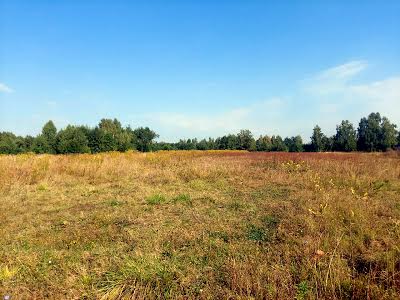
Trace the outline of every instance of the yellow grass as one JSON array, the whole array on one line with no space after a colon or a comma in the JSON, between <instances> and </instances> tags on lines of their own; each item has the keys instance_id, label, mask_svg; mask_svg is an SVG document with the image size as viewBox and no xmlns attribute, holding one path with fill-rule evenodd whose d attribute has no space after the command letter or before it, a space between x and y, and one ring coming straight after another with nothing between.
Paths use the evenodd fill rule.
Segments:
<instances>
[{"instance_id":1,"label":"yellow grass","mask_svg":"<svg viewBox=\"0 0 400 300\"><path fill-rule=\"evenodd\" d=\"M398 157L381 154L272 154L221 151L153 152L151 153L114 153L62 156L40 155L0 156L0 296L9 295L16 299L241 299L368 299L394 299L400 297L400 161Z\"/></svg>"}]
</instances>

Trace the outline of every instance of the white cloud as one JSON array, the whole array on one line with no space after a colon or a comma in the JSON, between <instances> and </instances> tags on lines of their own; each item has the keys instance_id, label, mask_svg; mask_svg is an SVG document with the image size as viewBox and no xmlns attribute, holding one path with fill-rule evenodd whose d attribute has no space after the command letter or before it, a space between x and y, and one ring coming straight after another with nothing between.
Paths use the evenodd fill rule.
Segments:
<instances>
[{"instance_id":1,"label":"white cloud","mask_svg":"<svg viewBox=\"0 0 400 300\"><path fill-rule=\"evenodd\" d=\"M374 111L378 111L396 123L400 121L400 76L395 76L367 82L359 83L355 83L361 73L367 70L368 64L366 61L352 61L339 66L328 69L318 73L316 75L301 82L302 89L312 100L313 105L319 113L315 121L324 124L334 129L334 124L339 122L343 118L347 118L353 121L357 127L358 118L366 115Z\"/></svg>"},{"instance_id":2,"label":"white cloud","mask_svg":"<svg viewBox=\"0 0 400 300\"><path fill-rule=\"evenodd\" d=\"M375 111L380 111L395 122L399 122L400 118L400 76L388 78L378 81L356 85L349 85L345 91L348 96L354 99L358 99L360 104L363 105L368 112Z\"/></svg>"},{"instance_id":3,"label":"white cloud","mask_svg":"<svg viewBox=\"0 0 400 300\"><path fill-rule=\"evenodd\" d=\"M351 61L344 64L327 69L321 72L316 76L322 79L329 79L346 80L351 78L363 71L368 67L368 63L365 61Z\"/></svg>"},{"instance_id":4,"label":"white cloud","mask_svg":"<svg viewBox=\"0 0 400 300\"><path fill-rule=\"evenodd\" d=\"M12 93L13 91L13 89L12 89L5 84L0 82L0 92L7 93Z\"/></svg>"},{"instance_id":5,"label":"white cloud","mask_svg":"<svg viewBox=\"0 0 400 300\"><path fill-rule=\"evenodd\" d=\"M310 78L303 80L302 85L303 89L307 92L317 95L328 95L334 93L340 93L345 86L354 78L368 67L368 63L365 61L350 61L350 62L324 70L316 74Z\"/></svg>"}]
</instances>

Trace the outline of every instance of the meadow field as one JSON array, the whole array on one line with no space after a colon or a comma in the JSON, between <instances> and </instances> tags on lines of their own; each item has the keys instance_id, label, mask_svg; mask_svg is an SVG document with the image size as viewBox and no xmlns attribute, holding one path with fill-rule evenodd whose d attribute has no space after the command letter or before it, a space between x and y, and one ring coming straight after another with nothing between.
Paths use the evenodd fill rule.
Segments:
<instances>
[{"instance_id":1,"label":"meadow field","mask_svg":"<svg viewBox=\"0 0 400 300\"><path fill-rule=\"evenodd\" d=\"M29 154L0 156L0 296L10 295L12 299L393 299L400 298L400 155L393 153L255 153L240 151L170 151L151 153L138 152L67 155L39 155Z\"/></svg>"}]
</instances>

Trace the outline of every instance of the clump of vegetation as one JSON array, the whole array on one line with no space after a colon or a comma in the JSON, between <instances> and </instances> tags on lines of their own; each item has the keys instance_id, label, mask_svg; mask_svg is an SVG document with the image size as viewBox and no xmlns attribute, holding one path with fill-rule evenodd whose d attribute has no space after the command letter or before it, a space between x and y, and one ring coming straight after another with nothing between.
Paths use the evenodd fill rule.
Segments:
<instances>
[{"instance_id":1,"label":"clump of vegetation","mask_svg":"<svg viewBox=\"0 0 400 300\"><path fill-rule=\"evenodd\" d=\"M146 200L147 204L154 205L162 204L163 203L167 200L165 196L161 194L155 194L146 198Z\"/></svg>"},{"instance_id":2,"label":"clump of vegetation","mask_svg":"<svg viewBox=\"0 0 400 300\"><path fill-rule=\"evenodd\" d=\"M175 203L179 202L181 203L192 204L192 200L189 194L181 194L177 195L177 196L173 198L173 202Z\"/></svg>"},{"instance_id":3,"label":"clump of vegetation","mask_svg":"<svg viewBox=\"0 0 400 300\"><path fill-rule=\"evenodd\" d=\"M262 226L258 226L251 223L248 227L247 234L248 239L253 240L259 242L269 242L276 238L276 234L277 228L279 224L279 220L276 216L272 216L268 215L261 218L261 220Z\"/></svg>"}]
</instances>

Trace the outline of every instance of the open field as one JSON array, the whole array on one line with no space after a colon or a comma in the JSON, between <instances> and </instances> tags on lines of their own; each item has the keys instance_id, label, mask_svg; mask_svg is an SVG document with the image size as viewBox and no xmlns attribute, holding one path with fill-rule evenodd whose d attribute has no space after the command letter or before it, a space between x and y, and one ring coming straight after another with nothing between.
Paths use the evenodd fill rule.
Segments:
<instances>
[{"instance_id":1,"label":"open field","mask_svg":"<svg viewBox=\"0 0 400 300\"><path fill-rule=\"evenodd\" d=\"M0 156L0 295L10 295L15 299L150 299L154 298L189 299L327 299L394 299L400 297L400 159L396 154L292 153L257 153L218 151L155 152L153 153L106 153L95 155L36 155Z\"/></svg>"}]
</instances>

